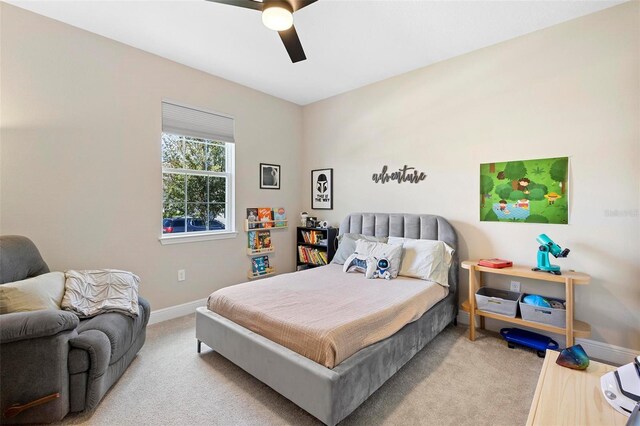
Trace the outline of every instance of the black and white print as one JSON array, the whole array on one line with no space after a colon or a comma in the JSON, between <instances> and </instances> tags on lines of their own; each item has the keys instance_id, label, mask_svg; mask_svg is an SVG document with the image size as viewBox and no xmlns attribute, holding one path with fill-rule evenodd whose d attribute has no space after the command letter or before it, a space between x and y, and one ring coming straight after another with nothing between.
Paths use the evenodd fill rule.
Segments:
<instances>
[{"instance_id":1,"label":"black and white print","mask_svg":"<svg viewBox=\"0 0 640 426\"><path fill-rule=\"evenodd\" d=\"M333 169L320 169L311 171L311 183L312 209L321 210L329 210L333 209Z\"/></svg>"},{"instance_id":2,"label":"black and white print","mask_svg":"<svg viewBox=\"0 0 640 426\"><path fill-rule=\"evenodd\" d=\"M260 189L280 189L280 165L260 163Z\"/></svg>"}]
</instances>

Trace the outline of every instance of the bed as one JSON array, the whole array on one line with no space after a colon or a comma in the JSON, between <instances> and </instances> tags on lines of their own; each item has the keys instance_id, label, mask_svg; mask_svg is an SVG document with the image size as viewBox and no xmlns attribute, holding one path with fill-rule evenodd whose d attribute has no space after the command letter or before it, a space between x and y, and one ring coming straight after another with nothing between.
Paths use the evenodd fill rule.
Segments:
<instances>
[{"instance_id":1,"label":"bed","mask_svg":"<svg viewBox=\"0 0 640 426\"><path fill-rule=\"evenodd\" d=\"M360 338L359 345L343 350L339 342L349 340L349 330L341 334L331 335L331 327L319 333L328 338L316 349L305 340L305 333L269 335L269 317L260 312L251 312L219 298L215 309L226 314L225 308L238 310L234 322L206 307L198 308L196 314L196 338L207 345L311 414L327 425L335 425L351 413L441 331L456 319L457 311L458 259L455 252L449 272L449 288L443 292L442 286L414 279L416 288L404 289L408 296L393 294L393 286L388 286L373 304L387 309L386 314L375 318L391 336L372 344L367 343L380 329L367 330ZM375 236L390 236L440 240L457 249L456 231L444 218L432 215L371 213L355 213L346 217L340 225L339 234L352 232ZM287 281L298 279L302 282L313 281L312 275L324 273L333 280L328 285L326 296L340 290L340 279L355 279L354 274L338 274L337 264L269 278L256 282L226 288L224 293L233 301L233 292L241 290L241 286L254 285L258 299L270 295L258 290L273 289L273 302ZM360 275L359 282L377 285L386 283L400 285L403 281L366 280ZM324 295L312 292L312 298L295 301L303 306ZM305 313L310 310L302 309L300 315L307 315L306 320L316 321L321 317ZM332 329L344 328L349 322L336 319ZM415 298L422 298L420 305L429 308L423 313L415 307ZM323 306L341 305L334 299L328 298ZM337 310L322 312L328 318L335 319ZM398 316L405 318L399 327L394 319ZM398 300L388 306L383 301L394 298ZM339 299L348 301L352 295L346 294ZM297 342L303 342L299 347L292 346ZM371 319L363 313L361 318Z\"/></svg>"}]
</instances>

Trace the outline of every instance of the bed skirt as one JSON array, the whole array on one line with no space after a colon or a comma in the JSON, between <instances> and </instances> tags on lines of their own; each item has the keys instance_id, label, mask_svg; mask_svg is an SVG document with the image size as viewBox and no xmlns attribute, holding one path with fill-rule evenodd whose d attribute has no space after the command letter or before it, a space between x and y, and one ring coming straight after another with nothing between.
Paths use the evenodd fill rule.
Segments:
<instances>
[{"instance_id":1,"label":"bed skirt","mask_svg":"<svg viewBox=\"0 0 640 426\"><path fill-rule=\"evenodd\" d=\"M196 338L273 389L293 402L327 425L333 426L350 414L429 342L457 317L457 300L453 292L430 309L419 319L405 326L391 337L362 349L331 370L289 349L271 341L203 307L196 309Z\"/></svg>"}]
</instances>

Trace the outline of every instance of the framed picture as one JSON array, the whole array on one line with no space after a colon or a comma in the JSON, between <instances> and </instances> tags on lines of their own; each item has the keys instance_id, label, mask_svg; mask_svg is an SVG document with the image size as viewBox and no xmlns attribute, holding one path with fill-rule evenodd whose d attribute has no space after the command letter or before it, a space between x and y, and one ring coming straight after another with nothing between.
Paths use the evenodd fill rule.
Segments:
<instances>
[{"instance_id":1,"label":"framed picture","mask_svg":"<svg viewBox=\"0 0 640 426\"><path fill-rule=\"evenodd\" d=\"M280 189L280 165L260 163L260 189Z\"/></svg>"},{"instance_id":2,"label":"framed picture","mask_svg":"<svg viewBox=\"0 0 640 426\"><path fill-rule=\"evenodd\" d=\"M519 160L480 164L479 208L481 221L521 223L568 224L569 212L570 189L568 179L569 157L564 157L527 160Z\"/></svg>"},{"instance_id":3,"label":"framed picture","mask_svg":"<svg viewBox=\"0 0 640 426\"><path fill-rule=\"evenodd\" d=\"M327 169L311 170L311 203L312 209L321 210L333 210L333 168Z\"/></svg>"}]
</instances>

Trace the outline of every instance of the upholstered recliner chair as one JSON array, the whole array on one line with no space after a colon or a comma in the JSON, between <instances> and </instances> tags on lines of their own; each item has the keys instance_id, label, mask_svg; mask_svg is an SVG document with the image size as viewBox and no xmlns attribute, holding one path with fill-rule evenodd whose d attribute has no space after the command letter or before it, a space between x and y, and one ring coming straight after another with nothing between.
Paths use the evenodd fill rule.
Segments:
<instances>
[{"instance_id":1,"label":"upholstered recliner chair","mask_svg":"<svg viewBox=\"0 0 640 426\"><path fill-rule=\"evenodd\" d=\"M124 372L144 344L151 306L140 296L139 301L139 315L134 318L118 313L106 313L82 321L73 313L61 310L45 310L0 314L0 424L53 422L61 419L71 412L94 410L104 395ZM0 284L22 280L50 272L35 245L27 238L19 236L0 236Z\"/></svg>"}]
</instances>

